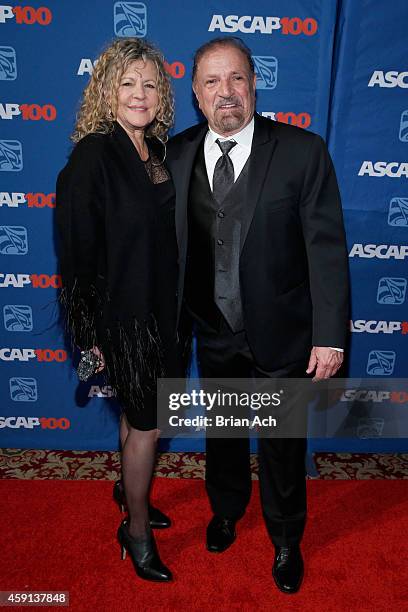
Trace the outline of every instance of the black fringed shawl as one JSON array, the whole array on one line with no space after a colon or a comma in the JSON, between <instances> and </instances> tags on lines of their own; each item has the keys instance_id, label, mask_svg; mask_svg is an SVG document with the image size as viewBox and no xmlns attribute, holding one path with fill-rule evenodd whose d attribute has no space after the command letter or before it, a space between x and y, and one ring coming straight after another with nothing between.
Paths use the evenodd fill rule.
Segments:
<instances>
[{"instance_id":1,"label":"black fringed shawl","mask_svg":"<svg viewBox=\"0 0 408 612\"><path fill-rule=\"evenodd\" d=\"M116 391L119 401L131 408L140 408L146 388L155 388L156 377L163 374L162 352L163 346L156 315L160 293L158 282L157 268L160 258L178 256L161 253L157 229L157 208L155 204L155 186L151 182L131 140L119 125L115 124L113 134L90 134L77 143L65 167L58 176L56 199L56 218L60 241L60 268L63 279L61 297L73 343L82 349L98 346L104 354L108 381ZM158 147L158 156L162 155L159 142L149 141L150 149ZM170 342L175 331L167 329L164 334ZM176 319L169 313L168 321Z\"/></svg>"}]
</instances>

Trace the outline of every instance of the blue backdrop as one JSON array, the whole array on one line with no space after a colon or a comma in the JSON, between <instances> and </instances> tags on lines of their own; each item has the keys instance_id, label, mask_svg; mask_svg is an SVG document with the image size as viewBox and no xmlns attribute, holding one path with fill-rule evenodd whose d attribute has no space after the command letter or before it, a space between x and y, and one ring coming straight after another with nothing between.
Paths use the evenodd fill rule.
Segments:
<instances>
[{"instance_id":1,"label":"blue backdrop","mask_svg":"<svg viewBox=\"0 0 408 612\"><path fill-rule=\"evenodd\" d=\"M191 67L194 48L211 38L229 34L240 36L252 50L257 73L257 110L266 116L318 132L328 141L340 182L349 248L352 291L352 316L349 372L352 377L406 376L408 324L404 319L406 308L408 237L408 162L404 161L408 144L408 71L405 41L408 6L405 0L296 0L220 1L146 0L142 2L115 2L111 0L90 0L86 2L29 0L29 4L0 5L0 386L1 407L0 422L1 446L42 448L117 449L117 410L102 379L80 386L67 354L56 301L60 281L55 252L53 215L55 180L70 150L69 139L82 90L89 79L95 58L114 36L143 36L161 46L176 94L176 133L198 121L191 94ZM406 440L323 440L310 443L313 449L407 450ZM197 448L197 442L170 441L171 449Z\"/></svg>"}]
</instances>

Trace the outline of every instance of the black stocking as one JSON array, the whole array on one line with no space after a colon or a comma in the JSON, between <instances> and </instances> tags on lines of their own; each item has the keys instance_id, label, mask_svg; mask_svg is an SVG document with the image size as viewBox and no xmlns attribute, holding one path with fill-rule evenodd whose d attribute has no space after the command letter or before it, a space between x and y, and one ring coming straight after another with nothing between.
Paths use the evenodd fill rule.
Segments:
<instances>
[{"instance_id":1,"label":"black stocking","mask_svg":"<svg viewBox=\"0 0 408 612\"><path fill-rule=\"evenodd\" d=\"M148 511L149 493L156 457L156 449L158 434L158 430L143 431L137 430L129 426L123 415L122 417L120 433L122 445L122 477L129 515L129 531L131 536L139 538L150 531Z\"/></svg>"}]
</instances>

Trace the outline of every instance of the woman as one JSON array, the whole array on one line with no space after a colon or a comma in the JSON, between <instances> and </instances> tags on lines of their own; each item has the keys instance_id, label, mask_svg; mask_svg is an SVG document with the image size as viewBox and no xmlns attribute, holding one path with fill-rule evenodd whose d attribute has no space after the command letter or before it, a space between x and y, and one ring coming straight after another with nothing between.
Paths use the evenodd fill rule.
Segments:
<instances>
[{"instance_id":1,"label":"woman","mask_svg":"<svg viewBox=\"0 0 408 612\"><path fill-rule=\"evenodd\" d=\"M160 561L151 528L169 526L170 520L148 503L158 435L156 420L156 378L164 373L175 376L176 352L175 339L177 266L177 251L174 222L174 188L165 166L167 132L172 124L174 106L169 82L160 53L144 40L130 38L115 41L100 56L84 95L73 137L76 144L66 166L59 175L57 185L57 222L61 245L60 261L64 287L62 295L73 343L82 349L91 349L100 359L101 365L123 408L120 427L123 483L116 483L115 498L123 505L125 495L129 516L119 527L118 538L122 548L122 558L129 552L138 575L149 580L170 581L172 572Z\"/></svg>"}]
</instances>

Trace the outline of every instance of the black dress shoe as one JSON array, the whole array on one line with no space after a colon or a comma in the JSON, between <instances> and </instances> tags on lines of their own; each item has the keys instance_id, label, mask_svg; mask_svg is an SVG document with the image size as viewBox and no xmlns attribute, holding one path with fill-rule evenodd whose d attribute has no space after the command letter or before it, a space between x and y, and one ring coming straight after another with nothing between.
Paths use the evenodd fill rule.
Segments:
<instances>
[{"instance_id":1,"label":"black dress shoe","mask_svg":"<svg viewBox=\"0 0 408 612\"><path fill-rule=\"evenodd\" d=\"M128 552L132 560L135 569L138 576L146 580L160 582L167 582L172 580L172 572L161 562L153 534L152 532L147 533L140 537L134 538L130 535L127 521L124 519L118 530L118 538L122 551L122 560L126 559L126 553Z\"/></svg>"},{"instance_id":2,"label":"black dress shoe","mask_svg":"<svg viewBox=\"0 0 408 612\"><path fill-rule=\"evenodd\" d=\"M207 550L211 552L222 552L229 548L236 538L235 525L236 521L232 519L224 518L218 516L214 516L208 525L207 530Z\"/></svg>"},{"instance_id":3,"label":"black dress shoe","mask_svg":"<svg viewBox=\"0 0 408 612\"><path fill-rule=\"evenodd\" d=\"M154 507L149 504L148 513L149 511L149 519L150 527L156 529L163 529L171 527L171 519L158 509ZM123 485L121 480L115 482L113 493L113 497L122 512L125 512L126 508L126 500L124 492Z\"/></svg>"},{"instance_id":4,"label":"black dress shoe","mask_svg":"<svg viewBox=\"0 0 408 612\"><path fill-rule=\"evenodd\" d=\"M273 567L272 572L276 585L282 592L290 594L298 591L302 582L304 570L303 560L299 545L293 545L295 546L279 547L275 547L275 561Z\"/></svg>"}]
</instances>

